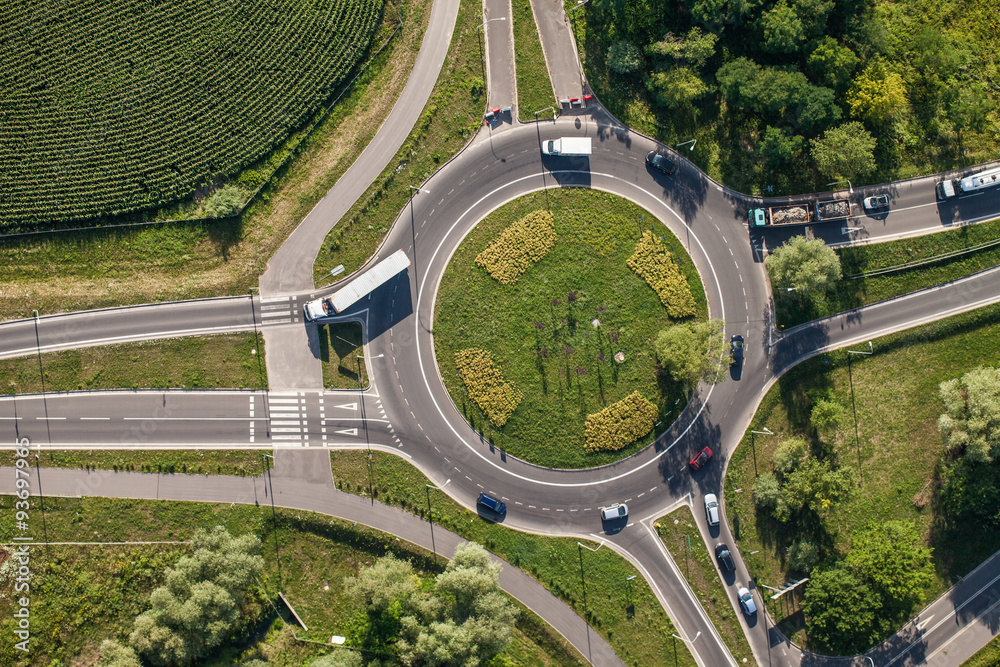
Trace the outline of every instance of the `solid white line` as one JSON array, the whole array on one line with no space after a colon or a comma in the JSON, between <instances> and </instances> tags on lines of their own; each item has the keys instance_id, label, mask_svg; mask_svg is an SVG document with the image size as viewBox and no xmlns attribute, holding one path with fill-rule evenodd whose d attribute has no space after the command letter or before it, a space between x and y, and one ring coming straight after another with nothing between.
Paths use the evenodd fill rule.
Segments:
<instances>
[{"instance_id":1,"label":"solid white line","mask_svg":"<svg viewBox=\"0 0 1000 667\"><path fill-rule=\"evenodd\" d=\"M122 417L127 421L170 421L249 421L250 417Z\"/></svg>"},{"instance_id":2,"label":"solid white line","mask_svg":"<svg viewBox=\"0 0 1000 667\"><path fill-rule=\"evenodd\" d=\"M37 419L35 420L64 420L67 418L65 417L49 417L39 416L35 418Z\"/></svg>"},{"instance_id":3,"label":"solid white line","mask_svg":"<svg viewBox=\"0 0 1000 667\"><path fill-rule=\"evenodd\" d=\"M110 417L80 417L81 420L110 420Z\"/></svg>"},{"instance_id":4,"label":"solid white line","mask_svg":"<svg viewBox=\"0 0 1000 667\"><path fill-rule=\"evenodd\" d=\"M301 426L303 422L300 420L286 420L278 421L272 420L271 424L275 426Z\"/></svg>"}]
</instances>

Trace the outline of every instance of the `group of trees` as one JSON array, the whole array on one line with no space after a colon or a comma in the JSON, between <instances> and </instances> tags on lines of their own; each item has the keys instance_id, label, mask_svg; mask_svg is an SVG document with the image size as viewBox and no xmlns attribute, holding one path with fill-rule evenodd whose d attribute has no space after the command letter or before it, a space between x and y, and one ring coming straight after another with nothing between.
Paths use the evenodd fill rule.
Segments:
<instances>
[{"instance_id":1,"label":"group of trees","mask_svg":"<svg viewBox=\"0 0 1000 667\"><path fill-rule=\"evenodd\" d=\"M769 254L765 260L765 266L773 289L777 291L784 290L794 291L797 298L822 298L836 283L843 276L839 257L821 238L808 239L804 236L794 236Z\"/></svg>"},{"instance_id":2,"label":"group of trees","mask_svg":"<svg viewBox=\"0 0 1000 667\"><path fill-rule=\"evenodd\" d=\"M861 180L881 173L887 178L906 162L924 162L929 158L953 159L964 151L963 137L986 130L995 104L988 82L963 65L990 59L977 51L973 38L925 24L921 13L879 13L874 0L672 0L592 0L587 11L588 31L586 49L604 63L606 73L591 77L602 99L615 110L626 113L633 96L644 97L658 113L657 124L683 134L718 119L733 148L746 154L757 167L757 176L785 189L794 184L801 189L842 178ZM915 39L897 39L894 33L915 35Z\"/></svg>"},{"instance_id":3,"label":"group of trees","mask_svg":"<svg viewBox=\"0 0 1000 667\"><path fill-rule=\"evenodd\" d=\"M654 342L654 349L661 368L668 373L674 380L683 384L692 392L700 381L715 383L722 380L729 362L724 348L726 344L724 335L725 323L719 319L700 322L690 322L675 324L659 332Z\"/></svg>"}]
</instances>

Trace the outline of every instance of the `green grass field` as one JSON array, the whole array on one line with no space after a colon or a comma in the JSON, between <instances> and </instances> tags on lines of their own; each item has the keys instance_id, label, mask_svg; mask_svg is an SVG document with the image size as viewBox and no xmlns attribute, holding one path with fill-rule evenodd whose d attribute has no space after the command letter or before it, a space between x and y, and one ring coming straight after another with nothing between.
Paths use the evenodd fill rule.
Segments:
<instances>
[{"instance_id":1,"label":"green grass field","mask_svg":"<svg viewBox=\"0 0 1000 667\"><path fill-rule=\"evenodd\" d=\"M341 263L346 267L346 275L350 275L374 254L389 228L406 205L411 194L410 186L418 186L465 145L478 129L486 103L484 66L481 53L478 29L482 22L482 6L468 0L462 1L450 49L431 97L409 136L395 157L376 180L328 234L314 263L314 279L317 286L328 283L330 270Z\"/></svg>"},{"instance_id":2,"label":"green grass field","mask_svg":"<svg viewBox=\"0 0 1000 667\"><path fill-rule=\"evenodd\" d=\"M261 580L266 593L274 604L280 589L311 630L307 631L284 624L291 619L285 610L280 620L268 603L253 606L263 621L251 638L247 632L200 664L222 667L257 657L279 667L299 667L324 652L321 646L294 640L292 630L301 638L326 643L332 634L348 634L356 612L344 594L342 581L387 552L411 561L423 578L435 575L444 564L423 550L379 532L321 515L264 507L91 498L79 499L46 498L44 532L40 508L33 509L31 526L37 539L68 542L187 541L197 528L224 525L234 534L254 533L261 539L266 566ZM100 641L107 638L126 638L133 618L147 608L150 591L163 583L163 570L189 551L182 545L33 546L32 556L32 651L19 665L93 664ZM512 642L503 654L511 667L582 667L586 662L564 639L532 613L523 609ZM8 543L14 533L12 496L0 497L0 537ZM2 630L10 636L14 621L8 613L0 621Z\"/></svg>"},{"instance_id":3,"label":"green grass field","mask_svg":"<svg viewBox=\"0 0 1000 667\"><path fill-rule=\"evenodd\" d=\"M363 355L361 323L356 322L345 322L318 326L321 360L323 364L324 388L329 389L357 389L368 386L369 382L365 362L359 355Z\"/></svg>"},{"instance_id":4,"label":"green grass field","mask_svg":"<svg viewBox=\"0 0 1000 667\"><path fill-rule=\"evenodd\" d=\"M556 105L555 95L548 72L535 20L529 0L512 0L513 24L518 113L519 119L524 123L535 119L535 112ZM550 117L549 111L543 117Z\"/></svg>"},{"instance_id":5,"label":"green grass field","mask_svg":"<svg viewBox=\"0 0 1000 667\"><path fill-rule=\"evenodd\" d=\"M46 449L41 452L38 465L42 467L145 472L156 473L255 476L262 474L264 470L263 450L135 450L54 450ZM15 465L16 457L12 450L0 452L0 465Z\"/></svg>"},{"instance_id":6,"label":"green grass field","mask_svg":"<svg viewBox=\"0 0 1000 667\"><path fill-rule=\"evenodd\" d=\"M475 428L483 430L492 443L513 455L543 466L577 468L607 464L634 452L652 440L653 434L618 452L585 453L584 420L588 414L595 413L637 390L659 407L662 422L654 434L666 428L684 402L682 387L667 378L658 378L652 344L657 332L672 322L655 292L626 265L643 228L653 227L672 247L697 303L697 318L706 318L707 307L702 284L681 243L645 210L611 194L573 188L529 195L497 209L473 229L451 259L438 293L434 329L436 352L442 377L456 405ZM556 246L513 285L500 285L474 263L474 257L506 227L531 211L547 207L555 216ZM524 392L524 399L502 429L493 429L466 395L453 358L456 351L478 347L492 351L507 380ZM612 359L618 351L624 352L625 362L618 364Z\"/></svg>"},{"instance_id":7,"label":"green grass field","mask_svg":"<svg viewBox=\"0 0 1000 667\"><path fill-rule=\"evenodd\" d=\"M1000 219L919 237L837 249L844 277L839 281L827 300L804 302L794 298L794 293L776 293L776 315L780 324L786 327L884 300L963 277L1000 264L1000 244L944 259L881 275L851 279L849 276L933 258L1000 240Z\"/></svg>"},{"instance_id":8,"label":"green grass field","mask_svg":"<svg viewBox=\"0 0 1000 667\"><path fill-rule=\"evenodd\" d=\"M263 338L252 333L232 334L125 343L42 354L40 364L44 374L44 388L39 369L39 360L37 356L0 360L0 377L4 378L3 393L15 394L80 390L170 388L204 389L221 388L266 389L266 370L263 363Z\"/></svg>"},{"instance_id":9,"label":"green grass field","mask_svg":"<svg viewBox=\"0 0 1000 667\"><path fill-rule=\"evenodd\" d=\"M964 663L962 667L997 667L1000 663L1000 638L995 638Z\"/></svg>"},{"instance_id":10,"label":"green grass field","mask_svg":"<svg viewBox=\"0 0 1000 667\"><path fill-rule=\"evenodd\" d=\"M374 493L377 500L432 519L434 523L478 543L529 573L544 586L572 607L606 638L619 656L631 667L666 667L674 664L670 633L677 632L641 575L627 584L627 578L638 574L634 567L610 549L604 548L594 552L578 547L576 539L537 536L508 529L484 520L460 506L443 493L427 487L428 479L410 464L391 454L373 452ZM365 451L331 452L333 475L339 489L367 496L369 483ZM693 666L695 662L685 646L678 646L679 665ZM589 549L598 545L587 540Z\"/></svg>"},{"instance_id":11,"label":"green grass field","mask_svg":"<svg viewBox=\"0 0 1000 667\"><path fill-rule=\"evenodd\" d=\"M740 665L744 659L752 662L754 658L730 600L731 591L727 591L719 577L719 570L715 555L707 550L690 509L685 506L659 518L655 524L659 535L674 561L684 575L699 601L725 642L730 652Z\"/></svg>"},{"instance_id":12,"label":"green grass field","mask_svg":"<svg viewBox=\"0 0 1000 667\"><path fill-rule=\"evenodd\" d=\"M382 3L377 0L322 1L307 6L294 2L237 4L227 0L145 4L72 2L56 7L17 2L3 10L9 38L4 47L5 73L0 83L7 93L0 102L8 133L0 144L0 161L19 166L0 172L0 221L45 222L107 216L152 207L180 198L221 175L233 175L279 144L327 101L363 54L381 17Z\"/></svg>"},{"instance_id":13,"label":"green grass field","mask_svg":"<svg viewBox=\"0 0 1000 667\"><path fill-rule=\"evenodd\" d=\"M1000 363L1000 306L992 306L873 341L873 356L852 355L852 369L860 447L855 444L846 352L840 350L809 360L790 371L767 393L727 470L725 485L727 515L751 572L762 581L786 581L785 551L791 537L780 525L758 515L754 507L755 468L761 473L771 470L774 451L783 438L795 435L810 436L808 423L812 402L827 395L847 408L847 420L834 436L823 442L839 465L852 469L862 484L849 501L838 503L829 512L826 521L835 549L842 554L849 548L851 531L862 529L869 522L902 519L914 521L928 546L934 549L935 580L923 597L928 601L951 585L951 578L965 574L1000 547L997 533L968 526L958 534L937 522L936 494L944 448L936 423L943 407L937 395L939 383L982 365ZM785 632L793 636L804 626L797 599L787 594L771 612L784 621ZM754 449L749 430L773 430L775 436L756 436Z\"/></svg>"}]
</instances>

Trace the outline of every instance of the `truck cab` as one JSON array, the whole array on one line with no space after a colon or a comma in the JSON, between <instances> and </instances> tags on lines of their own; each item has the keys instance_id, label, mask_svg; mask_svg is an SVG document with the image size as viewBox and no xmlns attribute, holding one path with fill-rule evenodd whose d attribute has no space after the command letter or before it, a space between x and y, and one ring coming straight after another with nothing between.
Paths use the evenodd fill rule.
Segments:
<instances>
[{"instance_id":1,"label":"truck cab","mask_svg":"<svg viewBox=\"0 0 1000 667\"><path fill-rule=\"evenodd\" d=\"M332 301L328 298L323 298L308 302L304 306L304 314L307 321L314 321L318 319L330 316L336 312L333 306Z\"/></svg>"},{"instance_id":2,"label":"truck cab","mask_svg":"<svg viewBox=\"0 0 1000 667\"><path fill-rule=\"evenodd\" d=\"M947 179L936 184L936 194L938 199L941 200L948 199L954 197L957 193L955 188L954 181L950 179Z\"/></svg>"},{"instance_id":3,"label":"truck cab","mask_svg":"<svg viewBox=\"0 0 1000 667\"><path fill-rule=\"evenodd\" d=\"M750 227L764 227L766 224L766 211L762 208L749 209L748 218Z\"/></svg>"}]
</instances>

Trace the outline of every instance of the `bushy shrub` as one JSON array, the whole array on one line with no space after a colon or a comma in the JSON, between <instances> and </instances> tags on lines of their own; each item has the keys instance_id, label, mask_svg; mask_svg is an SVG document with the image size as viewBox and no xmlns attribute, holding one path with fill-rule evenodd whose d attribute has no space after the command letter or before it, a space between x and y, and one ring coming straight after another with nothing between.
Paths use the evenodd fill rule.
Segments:
<instances>
[{"instance_id":1,"label":"bushy shrub","mask_svg":"<svg viewBox=\"0 0 1000 667\"><path fill-rule=\"evenodd\" d=\"M243 198L241 193L237 187L233 185L227 185L212 193L205 202L204 207L204 216L208 218L222 218L234 216L239 213L243 205Z\"/></svg>"},{"instance_id":2,"label":"bushy shrub","mask_svg":"<svg viewBox=\"0 0 1000 667\"><path fill-rule=\"evenodd\" d=\"M556 236L552 215L549 211L538 210L530 213L508 227L484 250L475 259L476 264L481 267L492 277L502 284L513 284L530 266L544 257L555 244Z\"/></svg>"},{"instance_id":3,"label":"bushy shrub","mask_svg":"<svg viewBox=\"0 0 1000 667\"><path fill-rule=\"evenodd\" d=\"M780 486L776 478L773 473L764 473L757 478L754 490L754 498L757 508L765 512L770 513L776 508L781 498Z\"/></svg>"},{"instance_id":4,"label":"bushy shrub","mask_svg":"<svg viewBox=\"0 0 1000 667\"><path fill-rule=\"evenodd\" d=\"M787 551L788 565L790 569L802 572L807 573L815 566L819 559L819 548L815 543L807 539L800 539L789 546Z\"/></svg>"},{"instance_id":5,"label":"bushy shrub","mask_svg":"<svg viewBox=\"0 0 1000 667\"><path fill-rule=\"evenodd\" d=\"M621 40L614 43L609 47L606 60L609 68L613 71L620 74L628 74L640 69L643 65L643 58L641 50L630 42L625 40Z\"/></svg>"},{"instance_id":6,"label":"bushy shrub","mask_svg":"<svg viewBox=\"0 0 1000 667\"><path fill-rule=\"evenodd\" d=\"M502 371L494 361L491 353L481 349L473 348L460 351L455 354L456 365L469 397L483 412L495 427L502 427L513 413L523 397L523 393L504 379Z\"/></svg>"},{"instance_id":7,"label":"bushy shrub","mask_svg":"<svg viewBox=\"0 0 1000 667\"><path fill-rule=\"evenodd\" d=\"M671 254L662 241L647 230L636 246L634 254L627 260L628 267L643 279L657 294L672 318L682 318L695 315L695 301L688 282L681 273Z\"/></svg>"},{"instance_id":8,"label":"bushy shrub","mask_svg":"<svg viewBox=\"0 0 1000 667\"><path fill-rule=\"evenodd\" d=\"M606 450L615 451L620 449L649 433L655 425L658 415L658 408L636 391L620 401L595 414L588 415L585 421L585 432L586 438L585 449L590 452Z\"/></svg>"}]
</instances>

